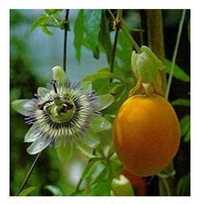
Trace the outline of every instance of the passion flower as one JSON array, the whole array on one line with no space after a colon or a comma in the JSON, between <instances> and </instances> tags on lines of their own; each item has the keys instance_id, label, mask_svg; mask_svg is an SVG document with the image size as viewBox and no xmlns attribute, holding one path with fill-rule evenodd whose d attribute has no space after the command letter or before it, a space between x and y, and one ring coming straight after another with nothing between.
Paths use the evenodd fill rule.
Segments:
<instances>
[{"instance_id":1,"label":"passion flower","mask_svg":"<svg viewBox=\"0 0 200 204\"><path fill-rule=\"evenodd\" d=\"M105 104L100 104L100 96L96 96L92 90L85 90L78 84L74 85L70 85L65 78L65 74L62 68L57 66L52 69L53 71L53 80L51 84L50 88L39 87L35 96L35 98L29 100L25 99L17 100L12 103L14 109L21 114L25 116L26 123L33 125L29 130L25 136L24 141L28 143L32 143L27 149L28 153L33 155L39 153L51 144L58 144L62 143L66 144L72 140L80 137L84 135L87 131L90 123L93 118L99 114L101 110L107 107L111 103Z\"/></svg>"}]
</instances>

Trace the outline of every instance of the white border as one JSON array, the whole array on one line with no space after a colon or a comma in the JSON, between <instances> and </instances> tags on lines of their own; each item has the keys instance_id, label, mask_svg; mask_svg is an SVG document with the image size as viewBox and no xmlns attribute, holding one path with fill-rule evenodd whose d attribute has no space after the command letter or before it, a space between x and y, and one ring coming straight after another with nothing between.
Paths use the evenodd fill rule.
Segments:
<instances>
[{"instance_id":1,"label":"white border","mask_svg":"<svg viewBox=\"0 0 200 204\"><path fill-rule=\"evenodd\" d=\"M150 8L154 9L159 8L166 8L170 9L177 8L188 8L190 7L193 0L187 1L189 0L169 0L165 1L161 0L43 0L39 1L33 0L7 0L6 4L11 8L42 8L60 8L81 9L94 8L114 8L128 9L133 8L133 9L146 8Z\"/></svg>"},{"instance_id":2,"label":"white border","mask_svg":"<svg viewBox=\"0 0 200 204\"><path fill-rule=\"evenodd\" d=\"M198 5L198 1L188 0L141 0L137 1L131 0L125 0L121 1L113 0L72 0L74 1L66 0L39 0L41 1L33 0L8 0L1 3L0 10L0 94L0 132L1 130L0 139L0 199L2 203L7 204L24 203L28 204L35 203L46 203L50 204L55 203L69 203L78 204L82 203L92 204L96 203L98 204L102 203L107 204L116 203L114 204L142 203L147 204L151 203L156 204L174 203L179 204L198 203L200 192L200 161L199 157L200 153L200 133L199 129L200 117L199 119L200 111L200 92L199 88L200 74L200 53L199 49L200 27L199 20L200 22L200 10ZM190 8L192 9L191 30L191 46L192 54L191 61L192 59L191 68L191 90L192 98L191 105L192 125L191 136L192 134L191 155L191 189L192 197L22 197L9 197L9 8L16 9L27 8L31 9L48 8L118 8L127 8L131 9L148 8L160 8L173 9Z\"/></svg>"}]
</instances>

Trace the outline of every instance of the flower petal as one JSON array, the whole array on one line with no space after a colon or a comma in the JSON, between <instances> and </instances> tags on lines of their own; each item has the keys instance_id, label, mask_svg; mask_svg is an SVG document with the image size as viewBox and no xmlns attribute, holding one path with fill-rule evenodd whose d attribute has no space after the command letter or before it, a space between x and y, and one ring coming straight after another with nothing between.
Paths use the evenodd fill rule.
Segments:
<instances>
[{"instance_id":1,"label":"flower petal","mask_svg":"<svg viewBox=\"0 0 200 204\"><path fill-rule=\"evenodd\" d=\"M52 137L48 137L47 135L44 135L42 136L34 142L27 148L27 152L32 155L36 154L40 152L46 148L48 146L49 146L53 139Z\"/></svg>"},{"instance_id":2,"label":"flower petal","mask_svg":"<svg viewBox=\"0 0 200 204\"><path fill-rule=\"evenodd\" d=\"M104 94L106 95L101 95L96 97L97 101L97 107L98 111L101 111L105 109L109 106L114 102L114 97L110 94Z\"/></svg>"},{"instance_id":3,"label":"flower petal","mask_svg":"<svg viewBox=\"0 0 200 204\"><path fill-rule=\"evenodd\" d=\"M80 84L81 90L82 90L87 93L91 93L92 91L92 83L89 81L81 81Z\"/></svg>"},{"instance_id":4,"label":"flower petal","mask_svg":"<svg viewBox=\"0 0 200 204\"><path fill-rule=\"evenodd\" d=\"M25 136L24 141L24 142L29 143L29 142L33 142L38 139L41 135L41 133L38 129L37 125L35 123L28 131Z\"/></svg>"},{"instance_id":5,"label":"flower petal","mask_svg":"<svg viewBox=\"0 0 200 204\"><path fill-rule=\"evenodd\" d=\"M37 106L36 99L30 99L32 100L24 99L19 99L21 100L16 100L12 102L12 106L14 110L25 116L30 116L37 108Z\"/></svg>"},{"instance_id":6,"label":"flower petal","mask_svg":"<svg viewBox=\"0 0 200 204\"><path fill-rule=\"evenodd\" d=\"M37 90L37 94L38 96L44 98L48 93L49 95L50 90L46 88L42 87L39 87Z\"/></svg>"}]
</instances>

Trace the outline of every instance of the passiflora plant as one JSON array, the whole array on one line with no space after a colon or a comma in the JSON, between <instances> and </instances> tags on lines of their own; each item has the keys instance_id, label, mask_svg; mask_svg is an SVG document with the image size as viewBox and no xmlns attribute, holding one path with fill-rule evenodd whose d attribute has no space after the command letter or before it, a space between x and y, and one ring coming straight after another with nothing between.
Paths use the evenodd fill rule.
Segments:
<instances>
[{"instance_id":1,"label":"passiflora plant","mask_svg":"<svg viewBox=\"0 0 200 204\"><path fill-rule=\"evenodd\" d=\"M98 58L100 52L104 52L107 56L108 66L99 70L94 74L88 75L78 83L71 83L65 70L66 62L64 64L64 69L60 66L52 67L52 77L46 87L39 87L32 99L19 99L12 102L12 107L19 113L25 116L25 122L31 126L24 138L24 142L32 144L26 150L31 155L37 154L36 161L42 151L49 147L57 149L60 158L65 158L71 146L81 152L89 160L77 185L69 195L147 195L150 181L155 177L159 177L159 184L160 195L179 195L185 184L183 180L175 184L174 179L176 172L173 164L173 160L180 146L181 136L187 134L182 132L183 121L180 123L173 107L168 100L172 76L178 77L185 80L186 74L175 64L176 56L174 56L172 62L168 61L154 53L150 47L144 45L140 47L133 38L123 17L122 10L118 10L116 15L109 10L80 10L73 27L75 36L74 42L77 60L81 60L81 47L84 46L93 52L94 57ZM34 23L32 28L41 27L44 32L51 35L53 33L48 29L52 26L64 29L65 33L69 31L68 9L64 21L61 17L63 10L46 10ZM183 11L176 46L178 46L186 11ZM24 188L30 175L28 175L22 185L18 194L23 196L28 190ZM181 105L184 99L180 99L171 104ZM111 38L110 30L114 31L114 42ZM168 71L169 77L168 83L165 76ZM110 28L109 22L113 22L113 28ZM48 188L52 192L56 192L52 188ZM171 189L177 189L173 193ZM60 195L64 194L60 189Z\"/></svg>"}]
</instances>

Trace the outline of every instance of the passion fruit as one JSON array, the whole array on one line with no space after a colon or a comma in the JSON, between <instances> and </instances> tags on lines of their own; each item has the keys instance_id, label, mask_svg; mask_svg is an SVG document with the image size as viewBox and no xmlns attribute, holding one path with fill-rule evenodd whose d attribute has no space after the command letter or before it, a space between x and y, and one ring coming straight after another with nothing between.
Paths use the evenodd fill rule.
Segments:
<instances>
[{"instance_id":1,"label":"passion fruit","mask_svg":"<svg viewBox=\"0 0 200 204\"><path fill-rule=\"evenodd\" d=\"M180 142L180 128L177 116L173 108L169 102L159 95L153 95L149 96L145 95L135 95L127 99L122 105L114 122L113 129L113 140L118 155L124 166L128 171L137 176L149 176L157 174L167 166L177 153Z\"/></svg>"}]
</instances>

